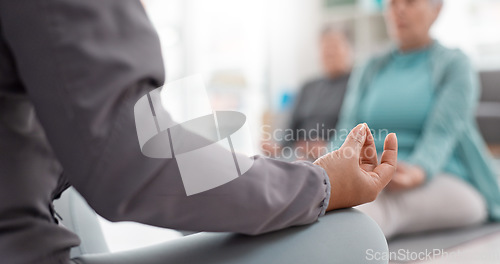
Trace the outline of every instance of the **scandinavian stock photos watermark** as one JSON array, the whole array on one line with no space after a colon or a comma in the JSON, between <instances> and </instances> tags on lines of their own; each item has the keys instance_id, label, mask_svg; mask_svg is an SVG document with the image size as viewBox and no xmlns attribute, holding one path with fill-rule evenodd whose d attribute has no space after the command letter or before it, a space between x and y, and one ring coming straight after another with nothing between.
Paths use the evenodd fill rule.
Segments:
<instances>
[{"instance_id":1,"label":"scandinavian stock photos watermark","mask_svg":"<svg viewBox=\"0 0 500 264\"><path fill-rule=\"evenodd\" d=\"M333 129L325 128L325 125L319 123L311 129L273 129L268 125L262 126L260 133L262 136L262 151L264 155L277 158L296 160L302 160L306 159L317 158L328 153L339 149L352 129ZM382 142L391 132L387 129L369 129L374 138L375 142ZM369 157L376 155L371 148L362 149L364 156ZM344 156L348 157L357 154L353 149L345 149Z\"/></svg>"},{"instance_id":2,"label":"scandinavian stock photos watermark","mask_svg":"<svg viewBox=\"0 0 500 264\"><path fill-rule=\"evenodd\" d=\"M254 157L257 153L252 143L252 138L245 114L235 111L214 111L212 107L201 76L195 75L169 83L164 86L151 91L141 97L134 106L134 115L139 145L141 151L144 156L154 159L175 159L187 196L204 192L234 180L250 170L254 162ZM295 130L287 129L261 133L261 137L265 141L273 142L280 146L275 148L263 146L263 155L294 160L309 159L311 152L315 152L318 157L333 150L335 142L339 140L344 141L351 130L337 130L325 129L324 124L318 124L316 128ZM383 138L389 134L388 130L372 131L376 139ZM344 157L355 155L361 150L345 148ZM362 151L369 151L373 153L362 153L365 157L377 154L373 149L367 148ZM269 127L263 126L261 131L269 131ZM315 140L321 136L321 141Z\"/></svg>"}]
</instances>

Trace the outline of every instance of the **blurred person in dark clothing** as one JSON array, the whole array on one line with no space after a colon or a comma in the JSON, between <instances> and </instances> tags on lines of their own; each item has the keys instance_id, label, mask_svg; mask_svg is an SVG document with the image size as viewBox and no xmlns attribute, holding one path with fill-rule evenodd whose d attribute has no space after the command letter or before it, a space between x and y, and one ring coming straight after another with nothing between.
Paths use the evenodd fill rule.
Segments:
<instances>
[{"instance_id":1,"label":"blurred person in dark clothing","mask_svg":"<svg viewBox=\"0 0 500 264\"><path fill-rule=\"evenodd\" d=\"M294 158L302 159L313 160L326 153L326 145L333 133L336 126L343 99L346 91L352 65L352 52L351 47L345 32L330 26L322 30L320 45L321 58L324 70L324 76L309 81L301 88L292 112L288 126L284 131L282 142L263 142L262 146L265 153L271 156L278 156L277 151L287 151L294 150L298 157Z\"/></svg>"}]
</instances>

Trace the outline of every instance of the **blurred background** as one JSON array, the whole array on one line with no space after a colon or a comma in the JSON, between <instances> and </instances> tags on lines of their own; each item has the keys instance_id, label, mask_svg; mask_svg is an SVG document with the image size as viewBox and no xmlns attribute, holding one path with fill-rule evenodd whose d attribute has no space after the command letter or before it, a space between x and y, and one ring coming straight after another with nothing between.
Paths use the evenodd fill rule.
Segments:
<instances>
[{"instance_id":1,"label":"blurred background","mask_svg":"<svg viewBox=\"0 0 500 264\"><path fill-rule=\"evenodd\" d=\"M259 151L263 131L285 127L300 88L309 80L325 75L320 54L320 37L325 27L337 28L344 32L352 49L354 65L361 63L374 54L386 50L391 46L383 16L384 0L142 0L147 11L160 36L168 82L199 73L204 79L214 110L236 110L245 114L253 136L253 148ZM480 75L484 92L477 113L479 126L491 150L495 155L500 156L500 33L500 0L454 0L445 2L444 8L439 19L432 30L432 36L446 46L460 48L469 56ZM144 246L179 237L179 232L126 223L112 224L100 219L111 251L116 251ZM123 236L123 229L128 229L127 236Z\"/></svg>"},{"instance_id":2,"label":"blurred background","mask_svg":"<svg viewBox=\"0 0 500 264\"><path fill-rule=\"evenodd\" d=\"M143 0L148 12L161 38L168 82L195 74L203 76L214 109L237 110L246 114L250 125L254 130L254 145L258 148L263 123L279 128L283 126L300 88L306 81L324 74L319 50L321 30L328 26L333 26L345 32L353 49L352 54L357 65L376 53L385 50L391 46L384 21L383 11L384 1L380 0L218 0ZM432 30L433 37L446 46L461 48L472 60L478 72L487 72L500 70L500 0L454 0L446 3L439 19ZM484 99L500 99L499 94L488 94ZM488 75L485 80L489 85L493 77ZM492 140L492 133L485 131ZM500 139L495 139L498 144Z\"/></svg>"}]
</instances>

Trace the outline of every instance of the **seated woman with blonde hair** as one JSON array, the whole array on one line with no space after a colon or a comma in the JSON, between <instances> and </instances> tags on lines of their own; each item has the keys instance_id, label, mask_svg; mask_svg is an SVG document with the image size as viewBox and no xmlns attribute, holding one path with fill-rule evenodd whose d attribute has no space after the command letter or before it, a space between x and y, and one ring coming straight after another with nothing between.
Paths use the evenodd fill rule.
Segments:
<instances>
[{"instance_id":1,"label":"seated woman with blonde hair","mask_svg":"<svg viewBox=\"0 0 500 264\"><path fill-rule=\"evenodd\" d=\"M460 51L446 48L430 37L429 30L439 14L443 3L439 0L387 0L386 19L390 34L396 44L396 48L387 54L372 59L363 67L355 71L349 85L337 128L345 129L365 121L373 130L377 147L380 152L383 138L379 131L396 132L399 141L398 168L394 178L374 202L357 208L373 218L380 226L387 237L408 233L446 228L463 227L482 223L488 220L500 221L500 193L497 178L489 155L475 123L475 110L480 91L477 78L467 57Z\"/></svg>"}]
</instances>

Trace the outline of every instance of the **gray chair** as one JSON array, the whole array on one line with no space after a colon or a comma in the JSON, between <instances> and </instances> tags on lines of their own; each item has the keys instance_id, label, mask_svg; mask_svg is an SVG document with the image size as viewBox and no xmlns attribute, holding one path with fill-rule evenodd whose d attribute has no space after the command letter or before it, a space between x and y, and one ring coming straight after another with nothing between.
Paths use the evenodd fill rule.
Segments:
<instances>
[{"instance_id":1,"label":"gray chair","mask_svg":"<svg viewBox=\"0 0 500 264\"><path fill-rule=\"evenodd\" d=\"M148 264L164 264L173 263L177 264L214 263L223 264L272 263L276 264L311 263L321 264L332 263L388 263L388 261L377 257L388 253L388 247L384 235L372 219L353 209L342 210L328 214L320 219L317 223L311 225L296 227L257 236L249 236L231 233L199 233L187 236L168 242L145 248L116 253L109 253L95 213L74 189L68 189L55 204L56 211L63 217L62 223L80 236L82 243L79 247L72 249L73 262L80 264L135 264L139 263Z\"/></svg>"},{"instance_id":2,"label":"gray chair","mask_svg":"<svg viewBox=\"0 0 500 264\"><path fill-rule=\"evenodd\" d=\"M481 101L478 107L476 117L481 132L487 143L491 145L500 145L500 71L486 71L480 73L480 77L482 89Z\"/></svg>"}]
</instances>

